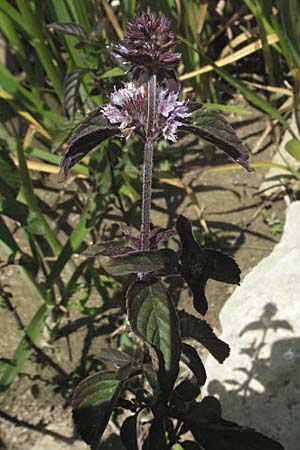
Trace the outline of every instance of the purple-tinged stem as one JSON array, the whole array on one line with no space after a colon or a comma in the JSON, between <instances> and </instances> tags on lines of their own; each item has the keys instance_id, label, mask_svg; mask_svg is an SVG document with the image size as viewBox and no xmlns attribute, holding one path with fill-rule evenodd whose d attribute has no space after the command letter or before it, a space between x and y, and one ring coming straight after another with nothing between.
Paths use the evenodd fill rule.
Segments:
<instances>
[{"instance_id":1,"label":"purple-tinged stem","mask_svg":"<svg viewBox=\"0 0 300 450\"><path fill-rule=\"evenodd\" d=\"M141 250L148 250L150 246L150 220L151 202L152 180L153 154L153 137L155 125L156 111L157 106L156 101L157 95L156 90L157 86L156 79L156 74L152 74L149 79L148 84L148 103L147 112L146 135L146 142L144 150L143 180L142 209L141 241Z\"/></svg>"}]
</instances>

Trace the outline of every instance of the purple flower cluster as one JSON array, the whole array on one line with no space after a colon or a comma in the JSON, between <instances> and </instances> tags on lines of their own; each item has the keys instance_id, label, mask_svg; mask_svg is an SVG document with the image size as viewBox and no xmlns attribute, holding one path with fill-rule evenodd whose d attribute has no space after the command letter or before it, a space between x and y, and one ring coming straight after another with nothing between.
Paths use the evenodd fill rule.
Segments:
<instances>
[{"instance_id":1,"label":"purple flower cluster","mask_svg":"<svg viewBox=\"0 0 300 450\"><path fill-rule=\"evenodd\" d=\"M170 51L175 44L175 34L169 30L170 26L170 21L165 17L156 17L143 12L141 16L136 16L134 20L127 22L128 30L125 34L125 38L123 42L118 44L114 44L110 46L111 50L118 56L120 56L131 64L131 72L134 79L138 79L141 74L146 72L151 73L154 71L166 76L173 72L180 60L181 54Z\"/></svg>"},{"instance_id":2,"label":"purple flower cluster","mask_svg":"<svg viewBox=\"0 0 300 450\"><path fill-rule=\"evenodd\" d=\"M100 110L106 118L113 124L120 124L119 127L123 136L129 138L134 130L138 132L143 136L147 135L145 128L147 113L147 90L144 85L138 85L132 82L126 84L122 89L116 90L110 95L111 103L103 106ZM181 119L190 116L185 102L178 100L179 96L179 92L171 91L158 87L156 100L157 106L155 126L151 132L151 140L157 140L163 138L173 142L177 140L176 132L178 127L182 124Z\"/></svg>"}]
</instances>

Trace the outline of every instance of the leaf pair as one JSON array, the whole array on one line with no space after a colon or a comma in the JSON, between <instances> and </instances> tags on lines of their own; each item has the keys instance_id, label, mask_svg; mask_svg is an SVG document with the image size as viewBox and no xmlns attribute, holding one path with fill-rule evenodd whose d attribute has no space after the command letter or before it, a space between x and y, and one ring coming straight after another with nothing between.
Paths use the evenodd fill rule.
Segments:
<instances>
[{"instance_id":1,"label":"leaf pair","mask_svg":"<svg viewBox=\"0 0 300 450\"><path fill-rule=\"evenodd\" d=\"M203 107L199 104L191 104L190 109L193 115L182 124L179 129L183 131L195 134L205 140L214 144L225 152L248 171L252 171L248 164L249 152L225 117L217 110ZM61 164L62 172L60 177L62 181L66 178L71 167L78 162L90 151L106 139L121 134L118 126L111 124L103 115L100 107L90 112L86 117L73 131L71 136L67 142L67 148L63 154ZM76 85L76 81L70 86Z\"/></svg>"},{"instance_id":2,"label":"leaf pair","mask_svg":"<svg viewBox=\"0 0 300 450\"><path fill-rule=\"evenodd\" d=\"M233 258L217 250L200 247L193 237L191 223L183 216L179 216L177 220L176 228L181 240L181 252L179 269L184 279L189 286L193 294L193 303L196 310L203 315L207 313L208 305L205 293L205 287L209 278L219 281L232 284L239 284L240 280L240 270Z\"/></svg>"},{"instance_id":3,"label":"leaf pair","mask_svg":"<svg viewBox=\"0 0 300 450\"><path fill-rule=\"evenodd\" d=\"M91 255L91 250L87 256L92 256L99 255L101 266L111 275L117 276L142 273L146 274L167 275L177 272L178 260L177 254L172 249L163 249L143 251L135 251L129 247L118 247L104 248L98 244L98 252Z\"/></svg>"}]
</instances>

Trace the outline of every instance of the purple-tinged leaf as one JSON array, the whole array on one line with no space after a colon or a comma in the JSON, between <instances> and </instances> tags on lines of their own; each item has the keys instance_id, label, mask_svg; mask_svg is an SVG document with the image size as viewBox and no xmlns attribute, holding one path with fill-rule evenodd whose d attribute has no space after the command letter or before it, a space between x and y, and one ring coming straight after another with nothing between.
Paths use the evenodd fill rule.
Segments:
<instances>
[{"instance_id":1,"label":"purple-tinged leaf","mask_svg":"<svg viewBox=\"0 0 300 450\"><path fill-rule=\"evenodd\" d=\"M91 446L91 450L98 450L100 441L103 433L106 427L120 391L122 387L122 383L116 379L114 370L105 372L98 372L85 379L76 387L72 401L73 419L79 433L84 441Z\"/></svg>"},{"instance_id":2,"label":"purple-tinged leaf","mask_svg":"<svg viewBox=\"0 0 300 450\"><path fill-rule=\"evenodd\" d=\"M127 297L127 307L129 323L134 333L135 333L155 349L159 357L159 381L163 388L163 394L167 399L172 389L178 373L181 350L181 341L179 331L177 314L172 300L164 285L159 281L155 280L149 283L143 281L135 282L132 287L128 290Z\"/></svg>"},{"instance_id":3,"label":"purple-tinged leaf","mask_svg":"<svg viewBox=\"0 0 300 450\"><path fill-rule=\"evenodd\" d=\"M197 351L191 346L183 342L182 346L182 350L181 359L183 363L189 367L189 368L193 373L197 380L199 385L202 386L205 384L207 378L205 369L200 357L199 356Z\"/></svg>"},{"instance_id":4,"label":"purple-tinged leaf","mask_svg":"<svg viewBox=\"0 0 300 450\"><path fill-rule=\"evenodd\" d=\"M120 229L126 239L131 246L138 250L141 248L141 239L137 231L133 230L133 228L129 226L124 224L120 224Z\"/></svg>"},{"instance_id":5,"label":"purple-tinged leaf","mask_svg":"<svg viewBox=\"0 0 300 450\"><path fill-rule=\"evenodd\" d=\"M214 333L210 325L205 321L185 312L181 310L179 314L181 335L183 339L187 338L191 338L202 344L211 354L219 363L223 363L225 359L229 356L230 352L230 348L228 344L218 338Z\"/></svg>"},{"instance_id":6,"label":"purple-tinged leaf","mask_svg":"<svg viewBox=\"0 0 300 450\"><path fill-rule=\"evenodd\" d=\"M101 263L103 268L112 275L117 276L138 273L155 273L163 275L171 274L176 272L178 263L177 253L170 249L159 249L161 250L138 251L132 251L123 255L110 257L103 256Z\"/></svg>"},{"instance_id":7,"label":"purple-tinged leaf","mask_svg":"<svg viewBox=\"0 0 300 450\"><path fill-rule=\"evenodd\" d=\"M120 437L122 441L123 444L127 450L138 450L137 431L137 422L138 414L129 417L124 421L120 431Z\"/></svg>"},{"instance_id":8,"label":"purple-tinged leaf","mask_svg":"<svg viewBox=\"0 0 300 450\"><path fill-rule=\"evenodd\" d=\"M106 363L111 363L118 367L127 364L131 362L132 358L126 353L120 350L115 349L111 348L103 348L101 349L100 350L100 354L96 356L96 359Z\"/></svg>"},{"instance_id":9,"label":"purple-tinged leaf","mask_svg":"<svg viewBox=\"0 0 300 450\"><path fill-rule=\"evenodd\" d=\"M87 257L92 258L99 255L109 256L114 257L112 256L117 256L125 254L134 250L132 247L125 246L126 242L124 239L120 240L117 239L113 241L103 241L93 245L83 252L82 255Z\"/></svg>"},{"instance_id":10,"label":"purple-tinged leaf","mask_svg":"<svg viewBox=\"0 0 300 450\"><path fill-rule=\"evenodd\" d=\"M183 130L194 134L205 140L214 144L225 152L248 171L254 171L249 166L249 152L242 142L233 128L220 111L210 108L204 107L194 113L191 118L187 120L180 128Z\"/></svg>"},{"instance_id":11,"label":"purple-tinged leaf","mask_svg":"<svg viewBox=\"0 0 300 450\"><path fill-rule=\"evenodd\" d=\"M147 437L143 445L142 450L168 450L169 448L166 441L166 434L165 429L164 422L163 418L154 418L150 427L148 436Z\"/></svg>"},{"instance_id":12,"label":"purple-tinged leaf","mask_svg":"<svg viewBox=\"0 0 300 450\"><path fill-rule=\"evenodd\" d=\"M90 112L82 122L76 126L67 142L67 146L63 154L60 166L61 170L59 177L59 181L64 181L68 175L69 171L73 165L80 161L88 152L108 138L115 136L119 134L119 128L109 123L109 121L103 117L100 106L94 110Z\"/></svg>"},{"instance_id":13,"label":"purple-tinged leaf","mask_svg":"<svg viewBox=\"0 0 300 450\"><path fill-rule=\"evenodd\" d=\"M83 26L77 23L71 22L63 22L61 23L55 22L48 25L47 24L47 28L70 35L75 36L79 38L84 41L88 41L89 35L83 27Z\"/></svg>"},{"instance_id":14,"label":"purple-tinged leaf","mask_svg":"<svg viewBox=\"0 0 300 450\"><path fill-rule=\"evenodd\" d=\"M78 68L76 67L66 74L64 81L64 85L63 89L64 93L64 107L65 113L69 119L73 120L75 115L76 110L76 106L78 98L79 88L83 77L87 71L87 69Z\"/></svg>"},{"instance_id":15,"label":"purple-tinged leaf","mask_svg":"<svg viewBox=\"0 0 300 450\"><path fill-rule=\"evenodd\" d=\"M168 229L166 230L159 228L152 232L150 242L150 248L158 248L158 246L160 243L168 241L170 238L176 235L176 230L174 229Z\"/></svg>"}]
</instances>

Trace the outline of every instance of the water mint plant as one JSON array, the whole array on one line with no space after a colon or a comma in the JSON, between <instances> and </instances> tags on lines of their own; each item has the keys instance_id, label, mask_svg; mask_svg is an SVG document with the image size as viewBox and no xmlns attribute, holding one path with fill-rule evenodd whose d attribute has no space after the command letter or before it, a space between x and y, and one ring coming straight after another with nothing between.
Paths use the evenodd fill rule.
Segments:
<instances>
[{"instance_id":1,"label":"water mint plant","mask_svg":"<svg viewBox=\"0 0 300 450\"><path fill-rule=\"evenodd\" d=\"M128 29L123 42L111 45L110 50L128 65L133 80L110 94L108 103L93 110L74 130L69 139L61 161L61 175L64 179L73 165L104 140L116 136L126 140L136 133L144 143L141 219L140 231L124 224L119 227L122 235L119 240L98 242L84 253L88 257L98 257L101 265L111 276L127 276L126 313L134 347L125 352L111 348L102 349L97 358L108 368L92 374L78 384L73 397L73 417L79 433L92 450L100 449L102 436L114 410L125 410L119 436L127 450L195 449L216 450L279 450L283 448L280 444L254 430L221 418L221 405L216 398L209 396L199 399L200 391L206 380L205 368L196 347L191 345L191 341L203 345L221 365L230 354L229 345L218 338L208 323L202 318L177 309L168 286L172 277L181 277L187 283L195 310L204 316L209 308L204 289L209 278L223 283L240 284L240 269L232 257L214 249L201 247L194 238L191 223L186 217L179 215L174 229L161 229L151 225L151 204L153 157L155 146L161 139L174 143L182 133L193 133L219 147L247 170L252 171L248 163L249 153L231 126L220 112L182 99L174 73L181 55L174 52L175 38L168 19L143 13L128 23ZM179 253L166 246L166 242L178 235L181 247ZM147 432L140 436L139 431L142 417L147 423Z\"/></svg>"}]
</instances>

